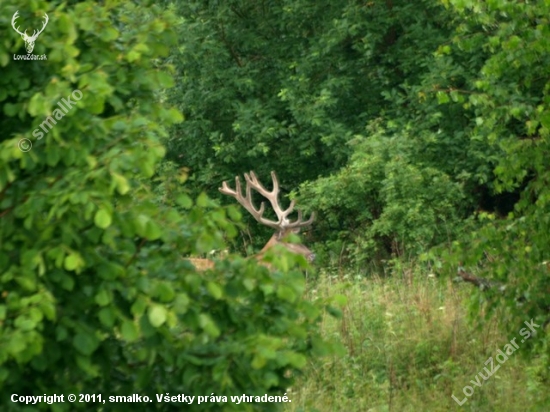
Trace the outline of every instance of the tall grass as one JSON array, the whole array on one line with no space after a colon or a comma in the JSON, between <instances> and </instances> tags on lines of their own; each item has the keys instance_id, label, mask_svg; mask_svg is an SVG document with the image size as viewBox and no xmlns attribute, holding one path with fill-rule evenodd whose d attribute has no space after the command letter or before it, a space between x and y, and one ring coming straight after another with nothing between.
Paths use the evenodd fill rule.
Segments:
<instances>
[{"instance_id":1,"label":"tall grass","mask_svg":"<svg viewBox=\"0 0 550 412\"><path fill-rule=\"evenodd\" d=\"M389 278L349 279L324 273L312 282L309 297L343 294L348 298L342 318L337 320L327 316L322 323L323 335L341 340L347 350L345 356L312 362L288 393L293 402L288 404L287 412L316 411L320 412L345 411L377 412L392 411L511 411L550 411L550 392L540 373L544 363L536 360L527 360L520 355L521 347L508 359L494 375L477 387L469 383L484 366L484 362L512 339L501 332L498 315L481 326L477 321L469 322L467 318L467 299L472 287L422 273L415 273L410 269L401 271L401 275ZM465 385L473 386L475 393L460 407L452 398L453 393L459 401L465 397L462 390Z\"/></svg>"}]
</instances>

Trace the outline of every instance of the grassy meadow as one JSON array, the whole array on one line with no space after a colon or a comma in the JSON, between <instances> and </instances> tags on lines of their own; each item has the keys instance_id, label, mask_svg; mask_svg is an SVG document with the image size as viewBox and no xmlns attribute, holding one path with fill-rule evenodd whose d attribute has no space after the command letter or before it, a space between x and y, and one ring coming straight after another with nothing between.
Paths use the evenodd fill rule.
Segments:
<instances>
[{"instance_id":1,"label":"grassy meadow","mask_svg":"<svg viewBox=\"0 0 550 412\"><path fill-rule=\"evenodd\" d=\"M473 286L405 269L400 276L367 278L323 273L315 280L310 281L309 298L338 294L346 295L347 301L340 321L326 315L322 325L324 336L342 341L346 352L342 357L325 358L310 363L305 372L289 391L288 412L312 412L353 411L369 412L410 411L479 411L488 412L549 411L550 396L541 361L524 359L521 355L521 345L491 378L481 381L481 387L474 386L470 381L485 367L484 363L513 338L502 332L498 315L483 324L468 320L468 296ZM467 385L472 386L474 392L461 407L452 398L453 393L460 402L464 399L463 388Z\"/></svg>"}]
</instances>

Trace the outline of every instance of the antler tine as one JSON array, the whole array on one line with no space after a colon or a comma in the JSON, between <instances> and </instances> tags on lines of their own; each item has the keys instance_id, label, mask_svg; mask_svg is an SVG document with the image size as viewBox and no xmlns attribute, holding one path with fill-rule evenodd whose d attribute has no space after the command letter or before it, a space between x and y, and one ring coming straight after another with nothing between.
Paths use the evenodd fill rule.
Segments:
<instances>
[{"instance_id":1,"label":"antler tine","mask_svg":"<svg viewBox=\"0 0 550 412\"><path fill-rule=\"evenodd\" d=\"M219 188L220 192L228 195L234 198L259 222L270 227L277 229L279 228L278 223L262 217L265 210L265 205L263 201L258 209L253 205L251 188L247 178L246 197L243 196L242 189L239 177L237 175L236 180L236 189L234 190L229 187L226 181L223 182L221 188Z\"/></svg>"},{"instance_id":2,"label":"antler tine","mask_svg":"<svg viewBox=\"0 0 550 412\"><path fill-rule=\"evenodd\" d=\"M45 20L43 24L43 26L38 32L37 34L33 33L33 36L37 36L42 33L49 21L49 18L47 14L45 12L43 17Z\"/></svg>"},{"instance_id":3,"label":"antler tine","mask_svg":"<svg viewBox=\"0 0 550 412\"><path fill-rule=\"evenodd\" d=\"M13 16L12 19L12 26L17 33L21 35L24 35L24 33L20 32L19 27L17 27L15 26L16 22L15 22L18 17L19 17L18 13L20 12L16 11Z\"/></svg>"},{"instance_id":4,"label":"antler tine","mask_svg":"<svg viewBox=\"0 0 550 412\"><path fill-rule=\"evenodd\" d=\"M299 210L297 211L298 215L297 219L293 222L290 222L286 227L290 229L299 228L310 226L313 222L315 218L315 214L313 211L310 217L306 222L302 221L302 212Z\"/></svg>"},{"instance_id":5,"label":"antler tine","mask_svg":"<svg viewBox=\"0 0 550 412\"><path fill-rule=\"evenodd\" d=\"M250 173L251 174L245 173L245 178L248 184L250 184L257 191L262 195L267 198L268 198L274 194L278 193L279 190L278 183L276 176L274 182L272 191L269 191L262 185L257 176L252 170ZM274 176L274 172L272 172L272 177Z\"/></svg>"},{"instance_id":6,"label":"antler tine","mask_svg":"<svg viewBox=\"0 0 550 412\"><path fill-rule=\"evenodd\" d=\"M45 12L43 18L45 20L41 29L37 31L38 30L33 30L33 34L29 37L35 39L43 32L49 21L49 17ZM22 36L26 35L26 29L25 32L21 32L18 27L15 26L17 18L19 17L19 13L20 12L16 11L13 16L12 19L12 26L16 32Z\"/></svg>"},{"instance_id":7,"label":"antler tine","mask_svg":"<svg viewBox=\"0 0 550 412\"><path fill-rule=\"evenodd\" d=\"M246 198L243 198L241 193L241 198L243 206L252 213L254 217L256 217L258 221L262 222L263 216L264 210L265 212L265 207L264 202L260 202L260 208L258 209L255 208L252 198L252 194L250 186L247 181L246 190ZM239 185L239 191L240 189L240 181L238 177L237 178ZM245 178L246 180L246 173Z\"/></svg>"},{"instance_id":8,"label":"antler tine","mask_svg":"<svg viewBox=\"0 0 550 412\"><path fill-rule=\"evenodd\" d=\"M252 188L269 200L273 206L272 198L273 194L278 187L274 187L273 191L268 191L261 183L254 172L251 170L250 174L246 173L244 174L247 185L246 189L247 193L247 198L252 205ZM277 229L279 228L279 223L262 217L262 220L260 222ZM262 200L261 206L262 214L264 209L264 203Z\"/></svg>"},{"instance_id":9,"label":"antler tine","mask_svg":"<svg viewBox=\"0 0 550 412\"><path fill-rule=\"evenodd\" d=\"M245 177L248 183L253 186L255 190L263 196L268 199L278 219L278 228L286 228L288 225L288 221L287 216L294 210L295 204L294 199L286 210L282 210L279 203L278 197L280 189L278 179L276 173L272 170L271 175L273 183L273 189L270 191L265 188L260 182L255 173L251 170L250 174L245 174Z\"/></svg>"},{"instance_id":10,"label":"antler tine","mask_svg":"<svg viewBox=\"0 0 550 412\"><path fill-rule=\"evenodd\" d=\"M218 190L223 193L234 197L246 210L250 212L257 221L265 225L278 230L300 228L311 225L316 215L313 213L307 221L303 222L302 212L298 210L297 220L291 221L286 217L294 210L295 204L294 198L286 210L282 210L278 198L280 189L278 179L276 173L272 170L271 175L273 183L273 187L271 191L268 190L263 186L254 172L250 170L250 173L245 173L244 175L246 182L246 196L243 196L240 179L236 176L236 189L234 190L229 187L225 181L222 183L222 187ZM265 205L262 201L259 209L255 208L252 198L252 188L266 198L270 203L277 217L277 221L271 220L264 217Z\"/></svg>"}]
</instances>

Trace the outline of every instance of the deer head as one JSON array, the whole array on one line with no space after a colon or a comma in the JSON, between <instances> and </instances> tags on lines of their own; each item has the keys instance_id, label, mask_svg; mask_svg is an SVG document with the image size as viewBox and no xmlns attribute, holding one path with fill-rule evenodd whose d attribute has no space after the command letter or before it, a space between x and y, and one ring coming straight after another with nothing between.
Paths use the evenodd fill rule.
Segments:
<instances>
[{"instance_id":1,"label":"deer head","mask_svg":"<svg viewBox=\"0 0 550 412\"><path fill-rule=\"evenodd\" d=\"M258 222L266 226L273 228L276 232L256 257L261 258L265 252L276 244L280 244L287 248L291 252L305 256L309 261L313 261L315 257L314 253L304 245L298 244L287 243L282 240L291 233L298 233L301 228L309 226L313 223L315 216L313 212L309 219L304 221L302 217L302 212L297 209L297 219L291 220L288 216L293 212L296 201L292 200L288 208L284 211L280 206L278 197L279 193L279 183L276 174L272 170L271 175L273 183L273 188L270 192L261 184L254 172L251 171L250 174L244 173L246 184L246 195L243 195L240 179L236 177L236 186L235 190L231 189L225 181L221 184L220 192L235 198ZM255 190L269 201L277 217L276 221L264 217L265 207L264 202L261 202L259 209L255 207L252 199L252 190Z\"/></svg>"},{"instance_id":2,"label":"deer head","mask_svg":"<svg viewBox=\"0 0 550 412\"><path fill-rule=\"evenodd\" d=\"M32 53L37 38L42 32L46 26L49 20L49 18L47 14L44 15L44 22L42 28L38 31L34 30L32 36L28 36L26 32L21 32L18 27L15 26L15 22L18 17L18 11L16 11L12 18L12 26L15 31L20 34L25 43L25 47L28 54Z\"/></svg>"}]
</instances>

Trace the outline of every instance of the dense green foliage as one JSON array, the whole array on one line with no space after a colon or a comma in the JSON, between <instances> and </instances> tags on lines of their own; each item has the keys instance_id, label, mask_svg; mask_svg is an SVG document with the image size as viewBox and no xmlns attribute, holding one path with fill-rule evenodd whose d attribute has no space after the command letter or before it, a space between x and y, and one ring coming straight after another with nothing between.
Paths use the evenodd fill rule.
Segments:
<instances>
[{"instance_id":1,"label":"dense green foliage","mask_svg":"<svg viewBox=\"0 0 550 412\"><path fill-rule=\"evenodd\" d=\"M3 14L12 16L19 7L20 19L40 21L46 11L51 21L35 45L34 53L48 55L48 62L12 60L12 54L24 52L22 38L7 25L1 33L6 41L0 45L1 78L0 209L0 410L22 410L21 404L10 402L11 395L94 394L127 396L137 393L150 396L154 403L133 403L132 410L174 410L198 408L180 403L157 402L156 394L183 394L201 396L282 394L309 357L326 353L331 348L318 339L315 324L322 311L322 302L303 301L305 259L277 250L269 256L273 270L241 258L219 263L218 268L201 275L182 256L224 247L224 237L234 237L237 233L225 210L202 194L193 199L184 189L185 171L158 165L166 150L159 139L166 134L165 127L182 120L180 113L162 103L164 89L173 85L171 66L163 62L176 40L177 16L149 2L114 1L104 5L86 0L68 8L54 8L51 2L3 2ZM70 403L32 405L27 410L91 410L87 403ZM255 404L207 403L200 410L246 410ZM98 410L127 410L127 403L97 405ZM71 95L77 103L60 112L57 103ZM17 143L25 137L34 144L30 151L22 152ZM42 122L52 116L57 120L49 130L39 128ZM280 404L263 404L264 410L276 409ZM45 130L41 139L36 139L33 130ZM151 187L152 176L162 184ZM229 208L234 221L240 215Z\"/></svg>"},{"instance_id":2,"label":"dense green foliage","mask_svg":"<svg viewBox=\"0 0 550 412\"><path fill-rule=\"evenodd\" d=\"M173 99L185 113L186 119L171 135L169 157L190 168L198 187L213 187L221 178L254 168L260 175L267 175L271 169L277 170L283 182L300 182L330 173L345 164L352 150L345 144L356 134L363 132L367 122L387 109L388 103L405 83L418 78L428 70L428 61L423 62L446 37L444 8L431 1L388 5L382 2L356 3L344 1L318 2L304 1L259 3L247 1L229 2L186 2L178 8L185 19L181 32L179 52L172 59L178 69L177 86L173 91ZM433 17L429 20L421 18L428 13Z\"/></svg>"},{"instance_id":3,"label":"dense green foliage","mask_svg":"<svg viewBox=\"0 0 550 412\"><path fill-rule=\"evenodd\" d=\"M169 158L191 169L191 190L214 189L223 178L253 168L263 176L276 169L284 182L303 183L299 203L320 213L313 235L320 260L324 266L335 260L368 268L367 261L384 270L390 259L409 259L421 255L453 274L460 264L477 274L510 285L503 294L497 292L487 295L492 307L504 302L510 309L512 329L528 314L542 323L548 318L548 197L549 58L548 2L464 1L304 2L188 2L177 9L185 19L178 53L173 54L178 84L170 98L185 112L186 121L176 126L168 141ZM476 293L472 294L475 314L479 299Z\"/></svg>"},{"instance_id":4,"label":"dense green foliage","mask_svg":"<svg viewBox=\"0 0 550 412\"><path fill-rule=\"evenodd\" d=\"M194 190L213 189L223 177L254 168L261 176L276 169L284 182L313 181L306 197L309 207L323 211L316 238L335 246L352 242L354 246L346 247L356 261L371 259L374 251L382 258L393 252L403 253L436 244L477 206L484 184L490 183L493 165L487 163L493 150L470 139L468 122L475 115L461 107L440 104L447 77L459 76L460 70L445 67L443 62L434 58L434 53L452 34L456 24L451 13L435 1L374 3L304 2L254 5L243 2L222 4L188 3L179 10L185 17L180 50L173 60L180 73L171 99L184 110L187 119L170 134L168 157L191 170ZM394 166L401 169L401 161L410 166L394 177L391 171L373 170L362 161L372 153L364 144L353 144L364 138L386 152L379 161L395 158ZM356 168L360 176L357 190L345 183L346 167ZM429 184L433 179L445 181L445 198L440 200ZM418 216L431 198L442 205L428 205L428 217ZM393 185L399 180L406 192L394 193ZM412 178L422 182L417 189L406 187ZM320 181L314 178L336 174ZM449 227L437 227L444 220ZM334 193L334 186L343 189Z\"/></svg>"},{"instance_id":5,"label":"dense green foliage","mask_svg":"<svg viewBox=\"0 0 550 412\"><path fill-rule=\"evenodd\" d=\"M162 1L58 2L5 0L0 57L0 407L3 411L9 393L100 393L111 395L182 393L200 395L283 394L310 358L334 349L319 337L318 324L327 301L305 296L304 259L276 250L267 254L271 269L234 255L218 260L214 269L199 275L184 256L203 255L243 243L238 229L245 229L257 249L268 235L259 225L242 225L236 207L220 207L219 183L253 169L263 181L272 169L278 173L284 194L298 199L300 208L319 213L314 228L304 236L316 251L318 267L344 266L356 276L372 273L402 274L412 261L437 275L455 275L457 268L493 282L494 288L471 291L471 317L489 319L497 313L512 334L529 318L544 326L550 318L550 160L550 1L452 0L324 1ZM9 24L17 9L21 29L41 23L45 12L51 20L36 42L34 53L48 55L45 61L16 60L11 55L25 53L24 42ZM547 379L548 345L543 327L520 353L537 357L536 387ZM421 382L455 371L457 357L438 350ZM392 365L406 369L402 351L417 351L423 358L432 348L424 341L392 351ZM370 368L374 381L409 390L409 381L397 382L381 363ZM366 322L375 334L388 328L378 309ZM179 408L183 405L158 403L133 405L144 410ZM244 408L229 403L204 405L205 409ZM72 96L75 104L61 113L58 103ZM44 121L55 118L52 128L44 130ZM56 410L73 410L63 403ZM280 406L266 403L266 411Z\"/></svg>"},{"instance_id":6,"label":"dense green foliage","mask_svg":"<svg viewBox=\"0 0 550 412\"><path fill-rule=\"evenodd\" d=\"M486 55L474 77L465 79L465 86L470 92L456 99L475 114L470 137L481 142L498 154L490 164L494 164L492 186L495 193L515 191L521 195L513 210L505 219L495 219L492 214L482 228L452 250L451 259L461 260L469 267L479 265L481 275L498 281L507 286L503 295L496 293L489 295L490 313L503 303L508 307L511 321L508 326L511 330L526 319L534 318L539 324L546 324L550 315L549 277L550 235L550 166L548 154L550 147L550 5L547 0L528 3L497 1L481 6L476 2L453 2L463 17L449 47L441 50L440 59L447 61L449 66L455 65L454 54ZM545 339L536 339L528 342L540 347L546 347Z\"/></svg>"},{"instance_id":7,"label":"dense green foliage","mask_svg":"<svg viewBox=\"0 0 550 412\"><path fill-rule=\"evenodd\" d=\"M326 251L336 253L342 249L353 257L357 263L365 264L375 258L382 259L387 257L386 251L390 251L396 256L415 256L431 246L448 240L460 224L461 203L464 197L461 186L440 170L427 164L419 165L417 160L423 155L416 150L422 144L414 136L412 130L387 132L373 127L368 137L358 136L351 143L354 151L347 166L335 174L305 185L302 192L304 203L321 212L324 218L318 225L319 230L330 232L336 228L341 238L326 244Z\"/></svg>"}]
</instances>

